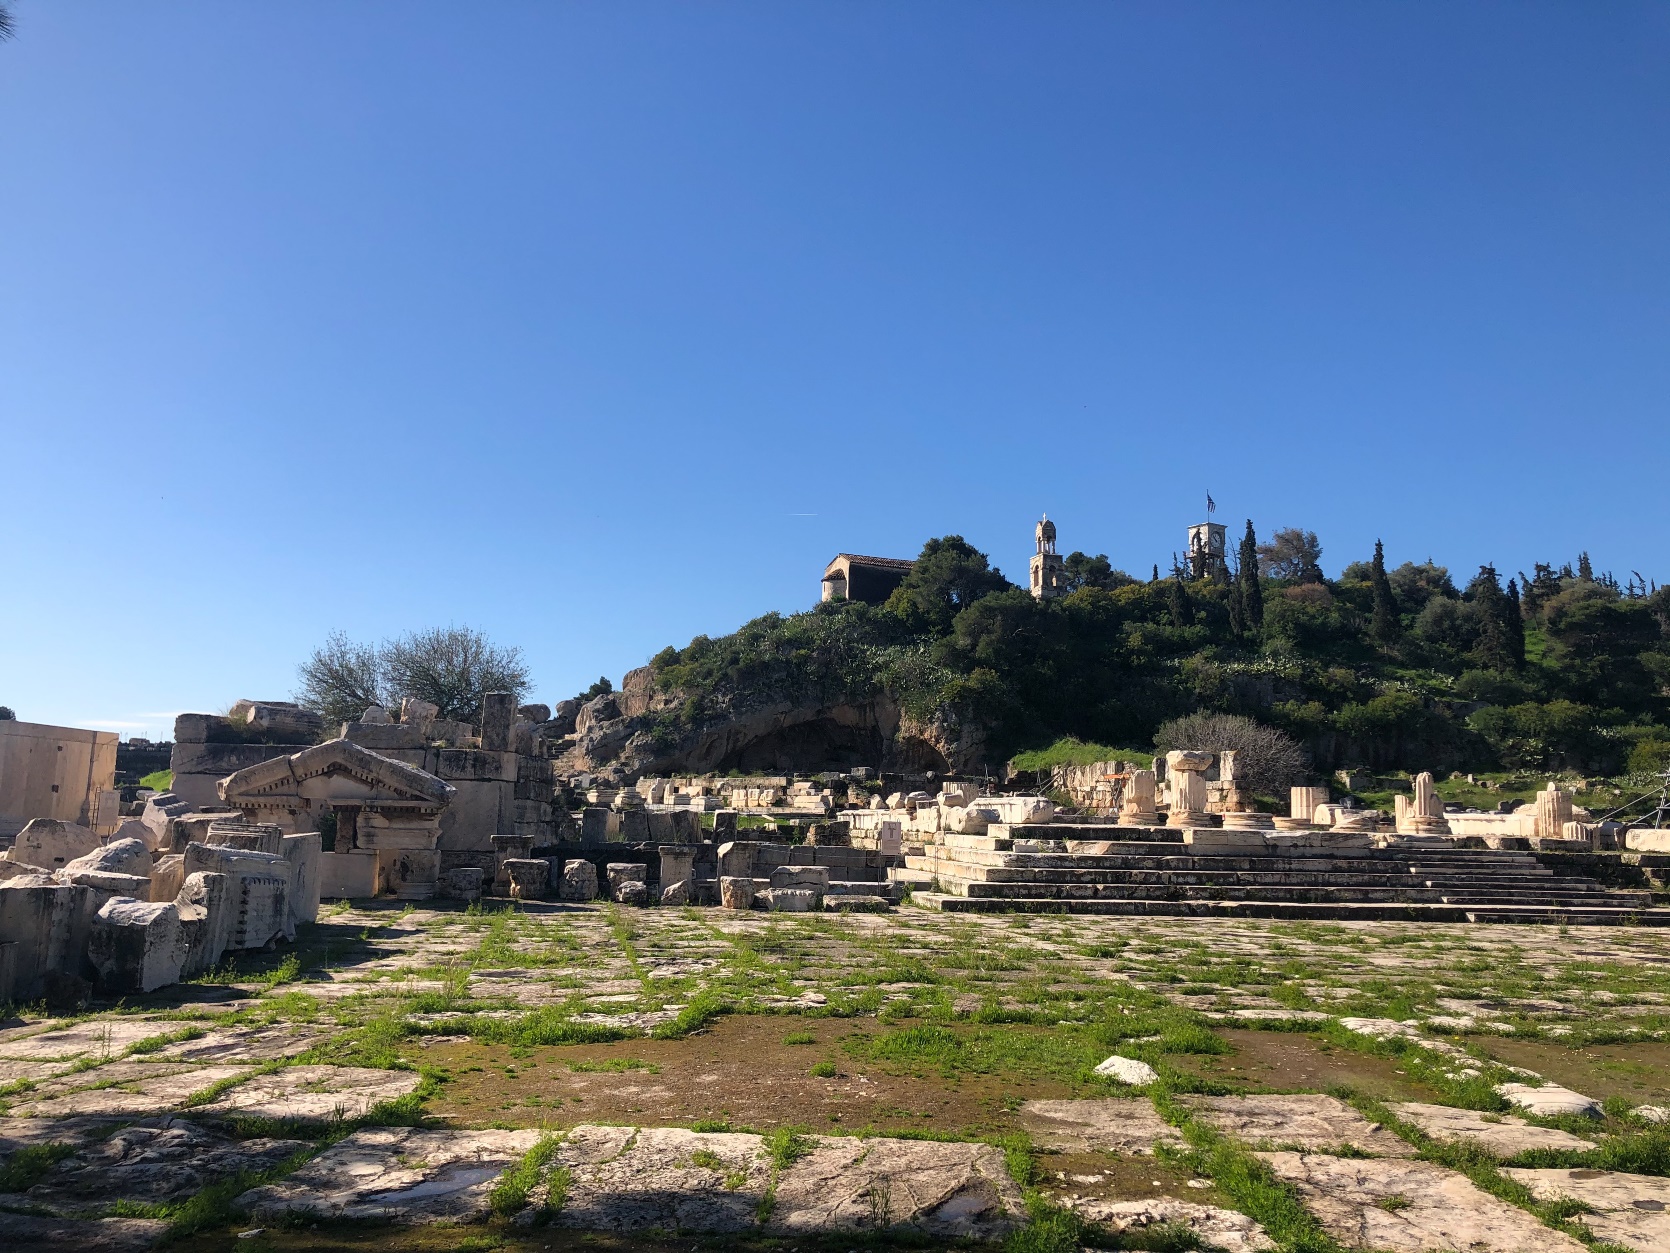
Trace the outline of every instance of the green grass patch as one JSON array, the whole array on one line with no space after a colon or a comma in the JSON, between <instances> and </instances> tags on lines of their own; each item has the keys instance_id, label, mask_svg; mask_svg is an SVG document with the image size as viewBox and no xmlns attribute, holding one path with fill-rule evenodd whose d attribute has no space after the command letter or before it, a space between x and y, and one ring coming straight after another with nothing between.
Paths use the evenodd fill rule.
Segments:
<instances>
[{"instance_id":1,"label":"green grass patch","mask_svg":"<svg viewBox=\"0 0 1670 1253\"><path fill-rule=\"evenodd\" d=\"M569 1071L576 1073L617 1073L633 1071L640 1071L652 1074L660 1074L660 1066L635 1058L609 1058L597 1061L580 1060L569 1063Z\"/></svg>"},{"instance_id":2,"label":"green grass patch","mask_svg":"<svg viewBox=\"0 0 1670 1253\"><path fill-rule=\"evenodd\" d=\"M0 1193L22 1193L36 1183L58 1162L73 1155L77 1150L73 1144L51 1143L25 1146L15 1150L0 1168Z\"/></svg>"},{"instance_id":3,"label":"green grass patch","mask_svg":"<svg viewBox=\"0 0 1670 1253\"><path fill-rule=\"evenodd\" d=\"M838 1072L836 1064L832 1061L824 1060L813 1065L809 1072L812 1077L825 1078L835 1078Z\"/></svg>"},{"instance_id":4,"label":"green grass patch","mask_svg":"<svg viewBox=\"0 0 1670 1253\"><path fill-rule=\"evenodd\" d=\"M141 777L139 781L140 787L150 789L157 792L166 792L172 790L173 778L173 771L169 769L163 769Z\"/></svg>"},{"instance_id":5,"label":"green grass patch","mask_svg":"<svg viewBox=\"0 0 1670 1253\"><path fill-rule=\"evenodd\" d=\"M529 1194L538 1183L543 1172L556 1156L561 1143L561 1137L547 1134L543 1136L509 1169L498 1180L490 1195L490 1207L493 1213L502 1217L510 1217L518 1213L527 1205Z\"/></svg>"},{"instance_id":6,"label":"green grass patch","mask_svg":"<svg viewBox=\"0 0 1670 1253\"><path fill-rule=\"evenodd\" d=\"M708 1026L719 1017L732 1012L730 1004L716 995L705 993L699 995L670 1021L660 1024L651 1030L650 1035L657 1039L682 1039Z\"/></svg>"},{"instance_id":7,"label":"green grass patch","mask_svg":"<svg viewBox=\"0 0 1670 1253\"><path fill-rule=\"evenodd\" d=\"M1146 763L1155 756L1153 748L1141 749L1121 748L1081 741L1069 735L1057 740L1048 747L1020 753L1011 758L1009 763L1012 770L1031 771L1047 770L1059 765L1085 766L1101 761L1119 760Z\"/></svg>"},{"instance_id":8,"label":"green grass patch","mask_svg":"<svg viewBox=\"0 0 1670 1253\"><path fill-rule=\"evenodd\" d=\"M810 1032L801 1031L791 1033L784 1037L783 1043L788 1046L805 1045L814 1045L817 1041L815 1034Z\"/></svg>"}]
</instances>

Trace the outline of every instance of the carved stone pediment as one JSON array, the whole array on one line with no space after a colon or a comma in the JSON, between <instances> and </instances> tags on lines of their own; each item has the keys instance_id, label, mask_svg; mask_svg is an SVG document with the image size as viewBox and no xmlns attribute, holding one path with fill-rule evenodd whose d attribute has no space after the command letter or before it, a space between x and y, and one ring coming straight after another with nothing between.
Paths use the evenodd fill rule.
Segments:
<instances>
[{"instance_id":1,"label":"carved stone pediment","mask_svg":"<svg viewBox=\"0 0 1670 1253\"><path fill-rule=\"evenodd\" d=\"M438 811L449 803L457 790L428 772L374 752L341 738L240 770L216 783L221 802L237 808L284 808L307 809L335 805Z\"/></svg>"}]
</instances>

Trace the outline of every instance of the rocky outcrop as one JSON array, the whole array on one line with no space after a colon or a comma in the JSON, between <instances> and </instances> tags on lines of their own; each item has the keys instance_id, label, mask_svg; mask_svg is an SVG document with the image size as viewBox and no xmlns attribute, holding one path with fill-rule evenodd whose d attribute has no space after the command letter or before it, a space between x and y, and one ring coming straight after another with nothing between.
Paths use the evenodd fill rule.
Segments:
<instances>
[{"instance_id":1,"label":"rocky outcrop","mask_svg":"<svg viewBox=\"0 0 1670 1253\"><path fill-rule=\"evenodd\" d=\"M864 765L907 771L966 771L981 765L985 727L955 710L943 707L927 719L915 718L885 692L862 699L797 698L787 694L717 699L722 711L687 723L683 713L690 701L690 693L660 690L649 666L628 673L619 692L601 695L580 708L576 720L576 745L557 763L559 771L603 773L626 779L647 773L701 773L736 769L804 772Z\"/></svg>"}]
</instances>

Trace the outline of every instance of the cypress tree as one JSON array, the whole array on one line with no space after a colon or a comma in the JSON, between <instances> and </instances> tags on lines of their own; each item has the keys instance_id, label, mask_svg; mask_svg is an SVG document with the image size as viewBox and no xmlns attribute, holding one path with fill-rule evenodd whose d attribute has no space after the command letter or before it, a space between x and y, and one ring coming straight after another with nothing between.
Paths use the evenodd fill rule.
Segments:
<instances>
[{"instance_id":1,"label":"cypress tree","mask_svg":"<svg viewBox=\"0 0 1670 1253\"><path fill-rule=\"evenodd\" d=\"M1382 542L1377 538L1371 568L1371 579L1373 598L1372 634L1382 645L1389 645L1395 642L1399 634L1400 624L1395 601L1385 570Z\"/></svg>"},{"instance_id":2,"label":"cypress tree","mask_svg":"<svg viewBox=\"0 0 1670 1253\"><path fill-rule=\"evenodd\" d=\"M1510 578L1506 591L1506 604L1504 610L1504 634L1508 659L1513 669L1522 670L1525 664L1525 645L1524 622L1520 593L1516 582Z\"/></svg>"},{"instance_id":3,"label":"cypress tree","mask_svg":"<svg viewBox=\"0 0 1670 1253\"><path fill-rule=\"evenodd\" d=\"M1241 589L1237 570L1235 575L1230 579L1226 598L1231 636L1238 641L1242 639L1246 632Z\"/></svg>"},{"instance_id":4,"label":"cypress tree","mask_svg":"<svg viewBox=\"0 0 1670 1253\"><path fill-rule=\"evenodd\" d=\"M1593 581L1594 576L1592 565L1589 554L1585 551L1579 555L1577 578L1587 581Z\"/></svg>"},{"instance_id":5,"label":"cypress tree","mask_svg":"<svg viewBox=\"0 0 1670 1253\"><path fill-rule=\"evenodd\" d=\"M1181 628L1192 624L1192 613L1187 592L1181 575L1169 579L1168 593L1170 613L1174 626Z\"/></svg>"},{"instance_id":6,"label":"cypress tree","mask_svg":"<svg viewBox=\"0 0 1670 1253\"><path fill-rule=\"evenodd\" d=\"M1250 518L1238 552L1238 581L1237 590L1240 594L1243 620L1249 630L1255 631L1261 628L1264 615L1256 536Z\"/></svg>"},{"instance_id":7,"label":"cypress tree","mask_svg":"<svg viewBox=\"0 0 1670 1253\"><path fill-rule=\"evenodd\" d=\"M1483 565L1467 589L1467 596L1479 610L1480 637L1473 654L1482 666L1495 670L1506 670L1514 667L1507 627L1507 598L1502 589L1497 571L1490 565Z\"/></svg>"}]
</instances>

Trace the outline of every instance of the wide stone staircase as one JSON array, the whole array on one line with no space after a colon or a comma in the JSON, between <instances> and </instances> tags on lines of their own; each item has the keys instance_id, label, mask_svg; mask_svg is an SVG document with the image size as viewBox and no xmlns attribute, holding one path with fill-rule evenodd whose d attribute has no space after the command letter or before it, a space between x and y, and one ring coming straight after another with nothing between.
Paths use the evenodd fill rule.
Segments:
<instances>
[{"instance_id":1,"label":"wide stone staircase","mask_svg":"<svg viewBox=\"0 0 1670 1253\"><path fill-rule=\"evenodd\" d=\"M912 885L914 903L947 911L1436 921L1670 925L1670 910L1654 910L1648 891L1608 890L1588 877L1555 874L1528 852L1455 847L1442 840L1421 838L1403 847L1305 846L1304 837L1271 836L1268 845L1242 848L1210 847L1226 833L1210 832L1199 848L1185 842L1183 831L1160 828L1049 827L1003 828L1004 836L948 836L908 857L896 877ZM1023 831L1038 833L1030 838L1010 838Z\"/></svg>"}]
</instances>

